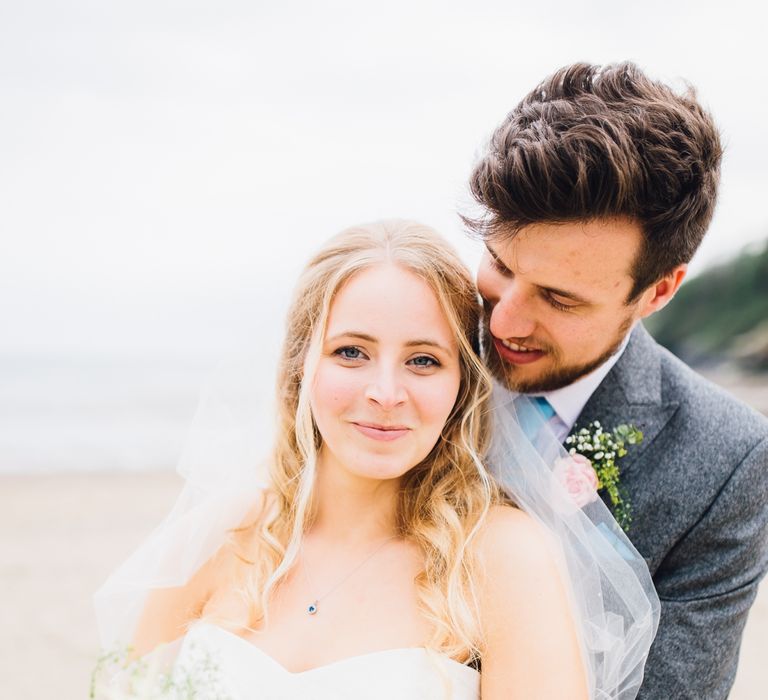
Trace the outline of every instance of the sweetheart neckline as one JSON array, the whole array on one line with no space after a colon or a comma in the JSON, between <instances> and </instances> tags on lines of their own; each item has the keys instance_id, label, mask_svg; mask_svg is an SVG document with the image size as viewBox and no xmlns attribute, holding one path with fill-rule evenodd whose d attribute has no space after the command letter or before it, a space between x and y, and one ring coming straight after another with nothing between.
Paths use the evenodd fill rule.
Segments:
<instances>
[{"instance_id":1,"label":"sweetheart neckline","mask_svg":"<svg viewBox=\"0 0 768 700\"><path fill-rule=\"evenodd\" d=\"M291 671L280 662L261 648L238 635L224 628L214 624L201 621L196 623L193 627L207 627L212 629L228 638L232 638L237 642L248 647L270 662L277 668L286 674L297 677L320 671L337 666L367 658L390 654L397 652L419 652L425 654L430 652L424 647L397 647L358 654L346 657L301 671ZM477 670L446 655L438 653L437 655L443 660L475 674L480 675Z\"/></svg>"}]
</instances>

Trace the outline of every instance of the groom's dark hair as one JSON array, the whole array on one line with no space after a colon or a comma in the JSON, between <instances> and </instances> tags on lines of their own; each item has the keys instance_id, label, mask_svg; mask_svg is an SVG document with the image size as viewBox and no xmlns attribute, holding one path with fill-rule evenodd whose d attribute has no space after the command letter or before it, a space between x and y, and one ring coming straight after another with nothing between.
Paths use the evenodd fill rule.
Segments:
<instances>
[{"instance_id":1,"label":"groom's dark hair","mask_svg":"<svg viewBox=\"0 0 768 700\"><path fill-rule=\"evenodd\" d=\"M562 68L539 85L518 104L492 135L487 152L475 167L470 180L471 193L485 211L480 218L463 217L470 230L484 238L510 236L531 223L554 223L626 216L640 225L645 239L632 271L634 282L628 302L681 263L688 262L697 249L713 216L722 150L718 133L710 114L697 102L692 87L679 95L665 84L649 79L635 64L627 62L605 66L579 63Z\"/></svg>"}]
</instances>

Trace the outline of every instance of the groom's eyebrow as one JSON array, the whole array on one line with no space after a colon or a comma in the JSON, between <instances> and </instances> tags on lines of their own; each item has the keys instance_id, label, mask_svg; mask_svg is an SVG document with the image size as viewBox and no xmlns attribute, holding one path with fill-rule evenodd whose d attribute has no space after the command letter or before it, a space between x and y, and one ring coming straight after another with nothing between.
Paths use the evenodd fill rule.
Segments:
<instances>
[{"instance_id":1,"label":"groom's eyebrow","mask_svg":"<svg viewBox=\"0 0 768 700\"><path fill-rule=\"evenodd\" d=\"M491 257L502 272L506 274L512 274L512 272L490 246L486 241L486 248Z\"/></svg>"},{"instance_id":2,"label":"groom's eyebrow","mask_svg":"<svg viewBox=\"0 0 768 700\"><path fill-rule=\"evenodd\" d=\"M550 294L558 296L564 297L580 304L591 304L588 300L572 292L555 288L536 285Z\"/></svg>"},{"instance_id":3,"label":"groom's eyebrow","mask_svg":"<svg viewBox=\"0 0 768 700\"><path fill-rule=\"evenodd\" d=\"M589 300L575 293L557 288L540 285L534 285L548 293L566 298L581 304L592 304ZM504 263L490 246L486 242L486 247L490 255L495 262L504 273L513 276L514 274L510 268Z\"/></svg>"}]
</instances>

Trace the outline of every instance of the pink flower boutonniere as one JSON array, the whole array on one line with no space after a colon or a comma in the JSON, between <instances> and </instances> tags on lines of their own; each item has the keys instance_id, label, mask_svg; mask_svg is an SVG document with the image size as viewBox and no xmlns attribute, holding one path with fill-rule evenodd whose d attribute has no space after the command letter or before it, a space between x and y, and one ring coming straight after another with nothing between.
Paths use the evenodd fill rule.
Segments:
<instances>
[{"instance_id":1,"label":"pink flower boutonniere","mask_svg":"<svg viewBox=\"0 0 768 700\"><path fill-rule=\"evenodd\" d=\"M597 475L589 459L579 454L574 454L567 457L557 459L554 464L553 471L555 477L564 487L575 503L578 508L582 508L597 499L599 483Z\"/></svg>"}]
</instances>

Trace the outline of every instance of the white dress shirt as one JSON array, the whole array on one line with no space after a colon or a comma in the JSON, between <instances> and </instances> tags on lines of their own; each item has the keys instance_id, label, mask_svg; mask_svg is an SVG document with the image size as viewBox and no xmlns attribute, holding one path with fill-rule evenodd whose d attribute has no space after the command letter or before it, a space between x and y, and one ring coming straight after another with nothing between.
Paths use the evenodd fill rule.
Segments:
<instances>
[{"instance_id":1,"label":"white dress shirt","mask_svg":"<svg viewBox=\"0 0 768 700\"><path fill-rule=\"evenodd\" d=\"M625 337L619 349L601 365L590 373L580 378L571 384L562 388L548 392L532 394L531 396L540 396L546 399L554 409L555 413L547 423L557 439L561 442L568 436L582 410L591 396L621 356L626 348L631 333L631 329Z\"/></svg>"}]
</instances>

